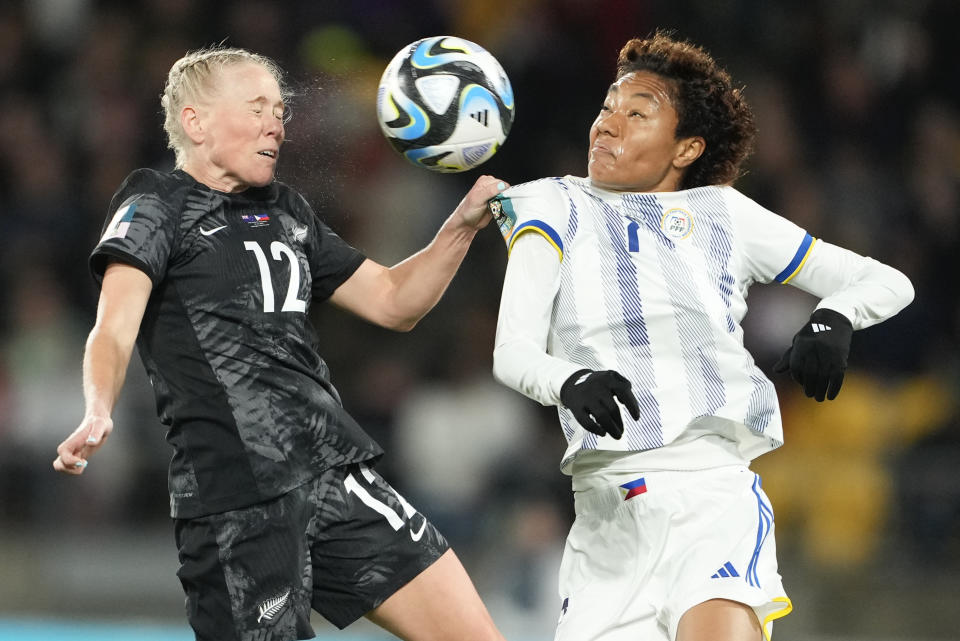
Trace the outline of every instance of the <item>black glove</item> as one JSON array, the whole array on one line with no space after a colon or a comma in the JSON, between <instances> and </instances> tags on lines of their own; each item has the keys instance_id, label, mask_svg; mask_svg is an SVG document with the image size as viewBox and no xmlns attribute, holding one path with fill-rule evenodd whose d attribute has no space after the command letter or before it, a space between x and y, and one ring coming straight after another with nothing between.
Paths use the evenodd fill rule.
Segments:
<instances>
[{"instance_id":1,"label":"black glove","mask_svg":"<svg viewBox=\"0 0 960 641\"><path fill-rule=\"evenodd\" d=\"M777 373L790 372L792 379L803 386L806 397L814 397L819 403L826 399L833 400L838 394L842 384L847 363L853 330L851 322L843 315L830 309L822 308L814 311L809 321L794 337L792 345L775 365L773 371Z\"/></svg>"},{"instance_id":2,"label":"black glove","mask_svg":"<svg viewBox=\"0 0 960 641\"><path fill-rule=\"evenodd\" d=\"M617 439L622 438L623 426L617 400L625 406L635 420L640 418L639 404L631 390L631 382L614 370L598 371L584 369L576 372L563 383L560 393L561 402L569 409L580 424L589 431L600 436L608 434Z\"/></svg>"}]
</instances>

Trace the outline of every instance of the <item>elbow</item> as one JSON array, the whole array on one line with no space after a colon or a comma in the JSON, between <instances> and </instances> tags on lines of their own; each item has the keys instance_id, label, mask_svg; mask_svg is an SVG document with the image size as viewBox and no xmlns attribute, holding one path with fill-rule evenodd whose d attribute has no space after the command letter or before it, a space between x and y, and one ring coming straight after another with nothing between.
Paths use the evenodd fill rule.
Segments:
<instances>
[{"instance_id":1,"label":"elbow","mask_svg":"<svg viewBox=\"0 0 960 641\"><path fill-rule=\"evenodd\" d=\"M391 316L381 319L377 324L387 329L402 333L406 333L412 331L416 326L422 317Z\"/></svg>"},{"instance_id":2,"label":"elbow","mask_svg":"<svg viewBox=\"0 0 960 641\"><path fill-rule=\"evenodd\" d=\"M369 321L383 328L393 331L404 333L409 332L414 329L419 322L426 314L427 310L415 310L399 304L393 299L382 299L378 303L371 305L370 312L367 317Z\"/></svg>"},{"instance_id":3,"label":"elbow","mask_svg":"<svg viewBox=\"0 0 960 641\"><path fill-rule=\"evenodd\" d=\"M909 305L915 298L915 289L910 279L902 272L894 268L890 268L894 274L893 280L895 291L899 298L902 309Z\"/></svg>"},{"instance_id":4,"label":"elbow","mask_svg":"<svg viewBox=\"0 0 960 641\"><path fill-rule=\"evenodd\" d=\"M904 296L905 306L910 304L914 300L915 296L915 291L914 287L912 283L906 275L903 275L904 287Z\"/></svg>"},{"instance_id":5,"label":"elbow","mask_svg":"<svg viewBox=\"0 0 960 641\"><path fill-rule=\"evenodd\" d=\"M420 319L405 319L395 324L391 329L398 332L402 333L406 333L412 331L416 326L419 320Z\"/></svg>"},{"instance_id":6,"label":"elbow","mask_svg":"<svg viewBox=\"0 0 960 641\"><path fill-rule=\"evenodd\" d=\"M524 381L530 374L524 371L524 367L517 360L516 346L511 347L508 342L493 347L493 380L522 394L529 396L529 391L525 389Z\"/></svg>"},{"instance_id":7,"label":"elbow","mask_svg":"<svg viewBox=\"0 0 960 641\"><path fill-rule=\"evenodd\" d=\"M506 356L504 348L500 346L496 346L493 352L493 359L492 374L494 379L498 382L509 387L513 387L510 382L514 379L509 374L508 360Z\"/></svg>"}]
</instances>

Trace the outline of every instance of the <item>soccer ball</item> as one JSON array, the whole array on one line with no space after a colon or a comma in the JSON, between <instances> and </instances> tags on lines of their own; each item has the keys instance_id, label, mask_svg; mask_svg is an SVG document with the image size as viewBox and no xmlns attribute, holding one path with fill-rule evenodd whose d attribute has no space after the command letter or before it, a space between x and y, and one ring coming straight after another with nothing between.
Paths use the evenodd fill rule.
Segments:
<instances>
[{"instance_id":1,"label":"soccer ball","mask_svg":"<svg viewBox=\"0 0 960 641\"><path fill-rule=\"evenodd\" d=\"M514 114L514 96L508 77L495 57L475 43L451 35L419 39L399 51L386 68L380 80L377 98L377 116L383 133L394 148L413 164L438 172L462 172L473 168L490 159L504 142L512 125Z\"/></svg>"}]
</instances>

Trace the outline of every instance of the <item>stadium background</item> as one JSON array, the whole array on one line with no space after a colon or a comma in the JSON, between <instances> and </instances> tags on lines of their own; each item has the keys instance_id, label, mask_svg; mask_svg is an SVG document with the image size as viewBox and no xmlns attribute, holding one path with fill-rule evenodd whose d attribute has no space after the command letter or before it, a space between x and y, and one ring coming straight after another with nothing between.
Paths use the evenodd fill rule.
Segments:
<instances>
[{"instance_id":1,"label":"stadium background","mask_svg":"<svg viewBox=\"0 0 960 641\"><path fill-rule=\"evenodd\" d=\"M188 639L165 492L167 449L141 365L133 362L111 440L81 479L58 477L49 466L56 446L82 416L80 365L84 337L93 320L96 295L85 266L115 187L135 167L170 168L157 100L169 67L184 51L223 41L270 55L280 62L297 92L278 176L301 190L332 227L374 259L390 265L426 243L481 170L517 183L547 175L583 174L588 129L612 77L616 53L625 40L664 26L707 47L742 83L757 115L760 141L739 189L823 238L892 264L912 277L918 296L910 307L889 323L855 334L847 381L837 403L818 405L779 378L788 445L756 462L776 511L782 571L796 611L778 625L777 641L861 639L957 639L956 598L960 591L960 432L957 389L959 314L956 261L960 194L960 86L953 36L960 27L960 5L951 0L876 0L631 2L627 0L316 1L29 0L0 5L0 425L0 639ZM389 451L381 467L390 480L449 534L507 638L531 641L551 638L558 607L554 577L572 508L567 481L556 469L563 442L552 413L493 383L490 356L505 254L493 228L482 232L440 306L409 335L381 331L323 305L313 311L325 355L348 408ZM455 34L478 42L498 57L513 82L517 116L506 146L487 165L465 175L437 175L408 166L383 141L374 118L375 82L395 50L421 36ZM754 287L745 331L759 366L768 371L813 307L813 300L790 287ZM337 638L385 638L362 621ZM318 620L321 637L335 630Z\"/></svg>"}]
</instances>

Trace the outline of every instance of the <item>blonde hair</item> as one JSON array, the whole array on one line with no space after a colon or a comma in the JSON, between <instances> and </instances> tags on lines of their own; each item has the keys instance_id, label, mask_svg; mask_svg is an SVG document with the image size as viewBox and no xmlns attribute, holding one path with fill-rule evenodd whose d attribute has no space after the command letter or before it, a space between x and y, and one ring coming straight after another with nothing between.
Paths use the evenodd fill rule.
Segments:
<instances>
[{"instance_id":1,"label":"blonde hair","mask_svg":"<svg viewBox=\"0 0 960 641\"><path fill-rule=\"evenodd\" d=\"M260 64L276 79L285 103L289 97L289 92L283 83L283 71L271 58L239 48L230 48L215 46L189 52L174 63L169 72L164 90L161 96L161 104L165 115L164 126L168 141L167 147L174 151L176 158L176 168L182 168L185 162L188 139L180 121L180 114L184 106L200 99L212 88L217 76L225 67L246 63Z\"/></svg>"}]
</instances>

